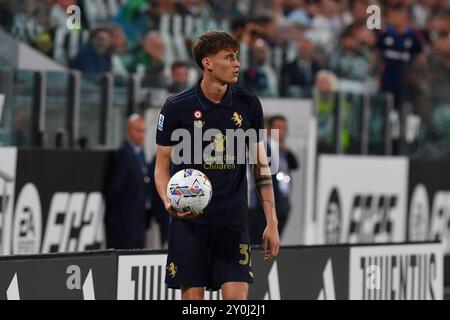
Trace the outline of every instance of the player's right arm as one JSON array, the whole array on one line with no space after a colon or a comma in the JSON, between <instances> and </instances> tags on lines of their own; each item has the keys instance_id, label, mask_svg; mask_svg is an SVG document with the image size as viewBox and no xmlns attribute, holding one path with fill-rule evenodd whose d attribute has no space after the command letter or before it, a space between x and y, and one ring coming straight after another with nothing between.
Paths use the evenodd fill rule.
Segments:
<instances>
[{"instance_id":1,"label":"player's right arm","mask_svg":"<svg viewBox=\"0 0 450 320\"><path fill-rule=\"evenodd\" d=\"M187 219L195 217L196 215L189 212L178 212L171 206L166 193L167 191L167 186L171 176L169 168L171 161L171 155L173 146L177 144L177 141L172 140L172 135L180 126L180 121L176 106L171 103L168 99L162 108L157 122L156 141L157 148L156 153L156 161L154 177L157 191L167 211L176 218Z\"/></svg>"},{"instance_id":2,"label":"player's right arm","mask_svg":"<svg viewBox=\"0 0 450 320\"><path fill-rule=\"evenodd\" d=\"M154 176L156 188L159 195L164 204L166 210L172 215L177 218L186 219L194 217L194 214L190 212L177 212L171 205L167 197L167 192L166 194L167 187L170 177L169 167L171 159L172 146L163 146L157 145L155 171Z\"/></svg>"},{"instance_id":3,"label":"player's right arm","mask_svg":"<svg viewBox=\"0 0 450 320\"><path fill-rule=\"evenodd\" d=\"M171 146L161 146L157 145L156 158L156 162L154 176L156 188L159 195L165 206L168 211L170 204L168 200L166 192L168 183L170 179L169 168L171 152L173 147Z\"/></svg>"}]
</instances>

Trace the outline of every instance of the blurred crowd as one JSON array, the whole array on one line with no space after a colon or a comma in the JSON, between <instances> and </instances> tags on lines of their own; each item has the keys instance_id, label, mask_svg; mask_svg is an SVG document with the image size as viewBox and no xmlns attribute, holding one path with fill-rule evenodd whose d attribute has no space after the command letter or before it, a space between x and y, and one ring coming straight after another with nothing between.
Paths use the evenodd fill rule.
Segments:
<instances>
[{"instance_id":1,"label":"blurred crowd","mask_svg":"<svg viewBox=\"0 0 450 320\"><path fill-rule=\"evenodd\" d=\"M223 29L232 33L240 42L241 77L239 85L261 96L312 97L312 88L317 88L326 96L327 91L337 90L342 80L349 80L383 92L391 92L394 98L394 108L417 114L430 129L426 134L432 138L450 140L450 0L390 0L382 1L360 0L156 0L0 0L0 23L8 32L27 42L41 52L83 72L113 72L120 75L139 74L143 86L156 86L170 88L171 93L179 91L194 83L200 74L190 56L190 48L194 38L209 29ZM66 25L66 9L74 3L81 8L81 29L68 33ZM367 9L372 3L381 7L381 30L370 30L367 25ZM321 108L326 111L326 101Z\"/></svg>"}]
</instances>

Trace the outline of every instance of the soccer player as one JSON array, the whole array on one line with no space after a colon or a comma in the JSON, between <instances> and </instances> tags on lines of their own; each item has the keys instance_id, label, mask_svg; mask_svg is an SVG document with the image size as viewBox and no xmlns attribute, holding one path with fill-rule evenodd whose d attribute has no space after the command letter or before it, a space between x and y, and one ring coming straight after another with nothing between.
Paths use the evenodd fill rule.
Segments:
<instances>
[{"instance_id":1,"label":"soccer player","mask_svg":"<svg viewBox=\"0 0 450 320\"><path fill-rule=\"evenodd\" d=\"M181 288L183 299L204 299L205 288L212 290L222 290L222 299L242 300L247 299L249 284L253 282L253 274L251 268L248 224L246 164L238 161L241 155L253 150L257 160L253 168L254 176L267 224L263 234L262 243L266 262L278 254L280 241L279 237L270 169L263 144L263 136L259 135L252 142L250 138L243 144L235 143L232 149L227 133L231 130L256 131L264 128L262 107L257 97L233 85L237 83L240 65L238 59L239 43L226 32L208 31L195 41L192 52L196 62L203 71L203 78L192 88L168 98L160 113L157 128L156 140L157 144L155 178L158 192L171 216L166 277L166 282L170 288ZM213 192L212 200L202 213L178 212L170 205L166 193L167 186L171 176L178 171L187 168L191 168L199 170L206 174L211 181ZM171 155L179 141L172 138L172 133L178 129L187 130L192 138L196 129L202 131L200 161L196 161L195 142L191 141L191 150L183 151L192 154L192 163L175 164ZM210 138L204 132L210 129L218 130ZM208 148L212 151L210 156L205 152Z\"/></svg>"}]
</instances>

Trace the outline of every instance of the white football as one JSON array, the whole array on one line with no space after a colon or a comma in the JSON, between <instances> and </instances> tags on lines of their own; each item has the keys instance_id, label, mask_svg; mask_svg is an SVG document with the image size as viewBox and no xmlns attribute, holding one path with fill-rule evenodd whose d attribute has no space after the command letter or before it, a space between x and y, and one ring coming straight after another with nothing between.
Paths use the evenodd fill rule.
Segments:
<instances>
[{"instance_id":1,"label":"white football","mask_svg":"<svg viewBox=\"0 0 450 320\"><path fill-rule=\"evenodd\" d=\"M167 188L167 196L169 201L173 208L181 212L189 211L194 213L198 213L204 210L209 203L212 197L212 186L210 181L206 175L199 170L191 169L184 169L173 175L169 181Z\"/></svg>"}]
</instances>

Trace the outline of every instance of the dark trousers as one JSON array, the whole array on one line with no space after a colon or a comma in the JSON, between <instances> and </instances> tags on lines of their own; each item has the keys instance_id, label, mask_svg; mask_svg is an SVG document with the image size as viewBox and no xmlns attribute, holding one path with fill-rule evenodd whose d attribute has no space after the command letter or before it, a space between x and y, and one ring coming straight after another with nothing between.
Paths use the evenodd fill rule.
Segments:
<instances>
[{"instance_id":1,"label":"dark trousers","mask_svg":"<svg viewBox=\"0 0 450 320\"><path fill-rule=\"evenodd\" d=\"M106 238L107 248L116 249L120 249L124 250L129 249L142 249L146 248L146 235L145 231L135 232L128 234L124 233L124 229L120 230L106 226Z\"/></svg>"}]
</instances>

